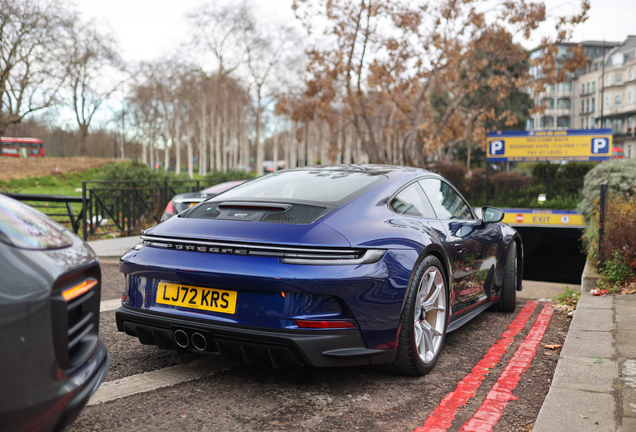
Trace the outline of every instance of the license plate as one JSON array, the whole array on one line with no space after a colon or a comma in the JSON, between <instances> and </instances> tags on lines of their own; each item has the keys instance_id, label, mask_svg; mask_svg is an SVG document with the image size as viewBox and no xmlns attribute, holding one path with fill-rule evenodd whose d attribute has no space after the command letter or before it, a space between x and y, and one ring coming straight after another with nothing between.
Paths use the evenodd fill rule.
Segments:
<instances>
[{"instance_id":1,"label":"license plate","mask_svg":"<svg viewBox=\"0 0 636 432\"><path fill-rule=\"evenodd\" d=\"M172 283L160 282L158 288L156 299L157 303L196 309L233 314L235 313L237 296L237 292L200 287L177 284Z\"/></svg>"}]
</instances>

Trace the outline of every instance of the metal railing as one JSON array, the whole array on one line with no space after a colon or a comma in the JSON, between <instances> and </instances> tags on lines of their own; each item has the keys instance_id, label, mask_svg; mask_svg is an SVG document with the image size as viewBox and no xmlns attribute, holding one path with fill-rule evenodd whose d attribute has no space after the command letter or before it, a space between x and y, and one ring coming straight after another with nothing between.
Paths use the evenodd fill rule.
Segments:
<instances>
[{"instance_id":1,"label":"metal railing","mask_svg":"<svg viewBox=\"0 0 636 432\"><path fill-rule=\"evenodd\" d=\"M5 195L14 199L28 203L30 206L40 210L59 223L66 225L70 225L71 229L78 234L80 224L84 218L86 206L89 202L84 202L82 197L53 195L25 194L13 193L5 193ZM73 208L73 204L77 205L81 203L82 205L77 215Z\"/></svg>"},{"instance_id":2,"label":"metal railing","mask_svg":"<svg viewBox=\"0 0 636 432\"><path fill-rule=\"evenodd\" d=\"M90 238L101 237L110 235L119 236L129 236L138 234L140 230L153 224L159 223L165 208L174 195L187 192L195 192L201 190L200 180L150 180L144 181L132 180L130 181L82 181L82 208L86 209L84 222L82 226L82 237L86 240Z\"/></svg>"}]
</instances>

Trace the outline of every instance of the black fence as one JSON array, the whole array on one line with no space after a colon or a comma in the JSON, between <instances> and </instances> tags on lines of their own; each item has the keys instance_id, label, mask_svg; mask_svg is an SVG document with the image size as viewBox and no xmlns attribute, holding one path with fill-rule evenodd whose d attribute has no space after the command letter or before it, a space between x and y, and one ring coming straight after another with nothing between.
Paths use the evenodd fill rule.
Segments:
<instances>
[{"instance_id":1,"label":"black fence","mask_svg":"<svg viewBox=\"0 0 636 432\"><path fill-rule=\"evenodd\" d=\"M17 200L25 202L29 205L45 213L50 217L60 223L67 225L77 234L81 223L84 218L85 208L82 197L32 194L5 193L5 195ZM81 204L81 208L74 208Z\"/></svg>"},{"instance_id":2,"label":"black fence","mask_svg":"<svg viewBox=\"0 0 636 432\"><path fill-rule=\"evenodd\" d=\"M109 236L123 236L138 235L141 229L159 223L162 215L167 205L174 195L182 193L201 191L200 180L149 180L147 181L84 181L82 185L82 206L85 216L82 221L82 236L85 240Z\"/></svg>"}]
</instances>

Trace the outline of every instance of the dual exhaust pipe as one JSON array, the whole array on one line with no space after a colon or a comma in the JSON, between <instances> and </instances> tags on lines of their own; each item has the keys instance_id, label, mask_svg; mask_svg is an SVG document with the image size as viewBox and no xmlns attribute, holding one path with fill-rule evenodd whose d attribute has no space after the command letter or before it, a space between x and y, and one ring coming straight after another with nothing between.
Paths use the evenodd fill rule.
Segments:
<instances>
[{"instance_id":1,"label":"dual exhaust pipe","mask_svg":"<svg viewBox=\"0 0 636 432\"><path fill-rule=\"evenodd\" d=\"M197 351L205 351L207 348L207 338L202 334L198 332L194 332L189 338L188 334L183 330L179 329L174 332L173 337L175 343L181 348L188 348L191 344Z\"/></svg>"}]
</instances>

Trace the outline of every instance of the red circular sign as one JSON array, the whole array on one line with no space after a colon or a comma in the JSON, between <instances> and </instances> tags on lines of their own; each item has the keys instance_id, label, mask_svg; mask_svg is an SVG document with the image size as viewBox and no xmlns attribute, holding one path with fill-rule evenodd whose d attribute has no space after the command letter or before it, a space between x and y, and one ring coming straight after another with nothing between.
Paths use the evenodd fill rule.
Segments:
<instances>
[{"instance_id":1,"label":"red circular sign","mask_svg":"<svg viewBox=\"0 0 636 432\"><path fill-rule=\"evenodd\" d=\"M522 223L524 220L524 216L521 214L517 214L515 218L516 222L518 223Z\"/></svg>"}]
</instances>

